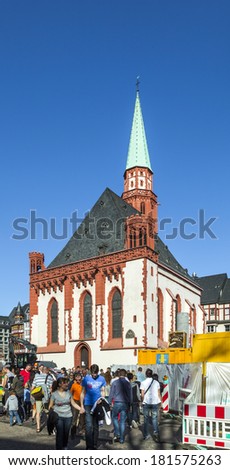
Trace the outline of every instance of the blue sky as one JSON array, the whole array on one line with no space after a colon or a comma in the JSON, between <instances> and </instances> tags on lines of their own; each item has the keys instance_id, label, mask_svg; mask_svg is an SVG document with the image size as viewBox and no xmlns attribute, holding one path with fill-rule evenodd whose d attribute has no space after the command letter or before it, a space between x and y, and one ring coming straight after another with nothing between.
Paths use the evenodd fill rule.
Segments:
<instances>
[{"instance_id":1,"label":"blue sky","mask_svg":"<svg viewBox=\"0 0 230 470\"><path fill-rule=\"evenodd\" d=\"M68 220L76 210L81 218L92 206L107 186L121 196L134 106L136 77L140 75L140 95L151 162L154 173L154 192L159 196L159 221L172 220L158 233L177 259L190 273L195 272L200 276L225 272L230 276L229 213L227 206L229 199L230 114L230 30L229 26L230 4L229 0L39 0L0 0L0 108L1 206L1 272L0 315L8 315L19 300L23 304L29 301L29 269L28 254L31 250L44 252L47 266L71 237L71 225L66 239L56 240L50 234L51 220L56 220L56 233L62 234L62 218ZM46 221L48 228L48 239L43 239L42 226L38 224L31 240L31 212ZM20 218L28 220L23 225L29 234L22 241L14 238L20 235L15 225ZM182 227L184 222L185 235L195 234L188 240L180 232L171 240L172 229ZM212 219L216 220L209 226L214 237L200 227Z\"/></svg>"}]
</instances>

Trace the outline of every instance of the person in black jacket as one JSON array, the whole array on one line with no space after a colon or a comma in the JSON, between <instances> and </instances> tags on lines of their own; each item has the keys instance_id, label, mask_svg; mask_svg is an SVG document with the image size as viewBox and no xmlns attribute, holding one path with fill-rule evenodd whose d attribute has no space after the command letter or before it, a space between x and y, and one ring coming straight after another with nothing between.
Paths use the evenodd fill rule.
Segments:
<instances>
[{"instance_id":1,"label":"person in black jacket","mask_svg":"<svg viewBox=\"0 0 230 470\"><path fill-rule=\"evenodd\" d=\"M120 369L118 379L114 380L111 387L109 398L109 403L112 407L112 419L114 427L114 443L119 441L122 445L124 443L125 425L128 415L129 408L132 400L131 393L131 386L129 381L126 376L127 374L125 369ZM120 415L120 419L118 422L118 415Z\"/></svg>"},{"instance_id":2,"label":"person in black jacket","mask_svg":"<svg viewBox=\"0 0 230 470\"><path fill-rule=\"evenodd\" d=\"M132 372L127 372L127 377L131 385L131 403L128 415L128 423L130 428L138 428L138 423L140 419L140 415L139 406L141 400L140 393L140 389L138 383L134 380L134 376Z\"/></svg>"},{"instance_id":3,"label":"person in black jacket","mask_svg":"<svg viewBox=\"0 0 230 470\"><path fill-rule=\"evenodd\" d=\"M26 419L26 417L24 405L24 384L22 375L20 374L20 370L21 369L17 368L15 370L15 376L13 379L11 386L11 388L15 393L17 397L18 401L18 410L19 416L22 422Z\"/></svg>"}]
</instances>

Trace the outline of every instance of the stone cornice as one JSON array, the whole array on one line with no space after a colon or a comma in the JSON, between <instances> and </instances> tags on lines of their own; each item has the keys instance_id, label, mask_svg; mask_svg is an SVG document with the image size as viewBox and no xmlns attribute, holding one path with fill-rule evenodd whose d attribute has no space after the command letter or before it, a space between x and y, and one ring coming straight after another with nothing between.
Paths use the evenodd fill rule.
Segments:
<instances>
[{"instance_id":1,"label":"stone cornice","mask_svg":"<svg viewBox=\"0 0 230 470\"><path fill-rule=\"evenodd\" d=\"M116 280L121 273L122 269L126 262L138 259L145 258L152 260L154 262L158 262L158 254L146 246L126 250L123 250L98 257L84 260L70 264L52 268L45 269L35 273L30 273L30 286L36 289L36 291L42 291L44 294L46 289L50 293L52 288L56 292L58 288L61 292L63 290L63 286L67 278L74 284L86 286L88 281L92 286L97 271L101 271L103 275L109 278L110 281L113 276Z\"/></svg>"}]
</instances>

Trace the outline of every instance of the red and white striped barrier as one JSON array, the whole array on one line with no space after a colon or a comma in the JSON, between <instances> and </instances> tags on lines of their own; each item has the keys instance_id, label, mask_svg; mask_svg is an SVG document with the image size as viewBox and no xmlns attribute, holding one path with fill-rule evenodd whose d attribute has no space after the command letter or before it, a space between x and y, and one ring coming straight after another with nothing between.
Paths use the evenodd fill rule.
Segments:
<instances>
[{"instance_id":1,"label":"red and white striped barrier","mask_svg":"<svg viewBox=\"0 0 230 470\"><path fill-rule=\"evenodd\" d=\"M169 411L169 389L168 376L164 376L163 379L163 385L164 387L162 393L162 409L163 413L168 413Z\"/></svg>"},{"instance_id":2,"label":"red and white striped barrier","mask_svg":"<svg viewBox=\"0 0 230 470\"><path fill-rule=\"evenodd\" d=\"M183 443L196 444L202 445L210 447L230 449L230 406L202 404L184 404L183 415Z\"/></svg>"}]
</instances>

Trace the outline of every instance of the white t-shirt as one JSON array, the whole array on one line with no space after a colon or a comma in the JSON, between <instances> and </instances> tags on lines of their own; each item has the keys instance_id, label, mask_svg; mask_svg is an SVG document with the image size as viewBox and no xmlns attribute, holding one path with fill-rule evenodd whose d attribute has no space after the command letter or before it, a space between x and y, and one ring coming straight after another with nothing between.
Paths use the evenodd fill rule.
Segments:
<instances>
[{"instance_id":1,"label":"white t-shirt","mask_svg":"<svg viewBox=\"0 0 230 470\"><path fill-rule=\"evenodd\" d=\"M146 391L150 385L152 382L152 385L144 396L143 400L143 404L158 404L162 401L159 399L158 392L159 388L160 390L160 385L158 381L154 380L153 379L153 383L151 377L148 378L146 378L142 383L141 381L140 390Z\"/></svg>"}]
</instances>

